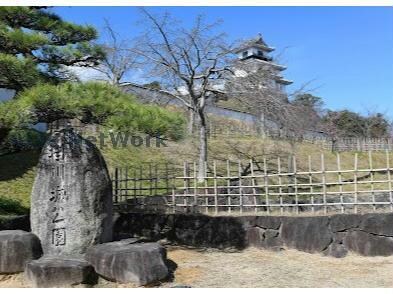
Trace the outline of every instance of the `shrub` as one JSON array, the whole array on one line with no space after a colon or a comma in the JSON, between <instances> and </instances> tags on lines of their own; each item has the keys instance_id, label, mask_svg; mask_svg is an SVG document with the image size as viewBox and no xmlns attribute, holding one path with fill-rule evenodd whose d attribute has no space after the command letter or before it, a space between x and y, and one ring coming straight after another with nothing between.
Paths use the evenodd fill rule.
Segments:
<instances>
[{"instance_id":1,"label":"shrub","mask_svg":"<svg viewBox=\"0 0 393 294\"><path fill-rule=\"evenodd\" d=\"M18 215L27 214L29 210L21 205L20 201L7 198L0 196L0 215Z\"/></svg>"},{"instance_id":2,"label":"shrub","mask_svg":"<svg viewBox=\"0 0 393 294\"><path fill-rule=\"evenodd\" d=\"M47 138L46 134L33 129L14 129L10 131L2 145L4 149L5 149L9 152L16 152L32 150L40 150L43 146Z\"/></svg>"}]
</instances>

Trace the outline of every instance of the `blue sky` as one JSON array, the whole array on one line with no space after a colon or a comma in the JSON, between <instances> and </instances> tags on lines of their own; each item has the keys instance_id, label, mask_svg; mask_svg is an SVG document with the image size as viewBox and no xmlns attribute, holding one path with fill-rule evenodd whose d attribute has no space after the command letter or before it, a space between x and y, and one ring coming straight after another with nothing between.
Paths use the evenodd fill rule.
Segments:
<instances>
[{"instance_id":1,"label":"blue sky","mask_svg":"<svg viewBox=\"0 0 393 294\"><path fill-rule=\"evenodd\" d=\"M333 109L347 108L359 112L371 109L386 113L393 119L393 7L152 7L152 12L169 11L187 27L191 24L196 15L203 14L211 21L222 19L221 31L226 32L229 40L235 40L253 37L260 32L268 44L276 48L277 53L285 49L282 61L289 67L284 73L285 77L294 81L293 85L289 87L289 91L297 89L304 83L311 81L310 88L316 88L314 93L322 97L327 107ZM136 7L57 7L53 10L66 19L78 23L95 25L99 31L103 28L104 18L108 19L119 34L126 39L133 39L142 28L136 24L141 15Z\"/></svg>"}]
</instances>

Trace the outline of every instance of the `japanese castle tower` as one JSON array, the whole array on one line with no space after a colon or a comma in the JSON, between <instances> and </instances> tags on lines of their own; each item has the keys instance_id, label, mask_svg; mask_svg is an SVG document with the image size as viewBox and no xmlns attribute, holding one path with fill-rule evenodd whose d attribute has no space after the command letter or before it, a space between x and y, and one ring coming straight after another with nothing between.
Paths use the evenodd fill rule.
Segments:
<instances>
[{"instance_id":1,"label":"japanese castle tower","mask_svg":"<svg viewBox=\"0 0 393 294\"><path fill-rule=\"evenodd\" d=\"M240 45L234 52L238 58L238 66L249 71L254 71L263 66L268 66L273 73L274 84L277 89L285 93L285 86L294 83L291 81L286 79L282 76L281 72L285 70L287 66L280 65L275 63L273 59L269 54L275 50L275 49L267 45L264 41L261 34L258 34L257 37L249 40ZM242 72L237 74L242 75Z\"/></svg>"}]
</instances>

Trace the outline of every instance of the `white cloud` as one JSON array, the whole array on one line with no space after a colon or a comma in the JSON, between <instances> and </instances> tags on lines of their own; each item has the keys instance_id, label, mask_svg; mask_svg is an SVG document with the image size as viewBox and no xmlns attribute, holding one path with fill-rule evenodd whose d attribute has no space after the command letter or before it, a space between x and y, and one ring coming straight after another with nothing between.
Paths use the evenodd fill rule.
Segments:
<instances>
[{"instance_id":1,"label":"white cloud","mask_svg":"<svg viewBox=\"0 0 393 294\"><path fill-rule=\"evenodd\" d=\"M87 81L96 81L98 80L105 81L109 79L102 73L93 68L83 67L69 66L71 67L67 67L68 70L77 76L80 80L84 82Z\"/></svg>"}]
</instances>

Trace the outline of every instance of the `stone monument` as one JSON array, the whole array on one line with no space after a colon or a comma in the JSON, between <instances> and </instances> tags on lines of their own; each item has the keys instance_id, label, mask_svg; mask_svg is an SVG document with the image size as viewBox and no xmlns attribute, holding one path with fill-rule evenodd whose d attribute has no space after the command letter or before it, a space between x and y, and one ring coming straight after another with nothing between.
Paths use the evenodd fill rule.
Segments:
<instances>
[{"instance_id":1,"label":"stone monument","mask_svg":"<svg viewBox=\"0 0 393 294\"><path fill-rule=\"evenodd\" d=\"M84 139L70 128L65 128L52 134L43 148L38 167L31 198L31 225L32 231L40 239L44 255L75 255L84 254L87 248L95 244L112 241L112 185L105 162L98 149L90 142Z\"/></svg>"}]
</instances>

